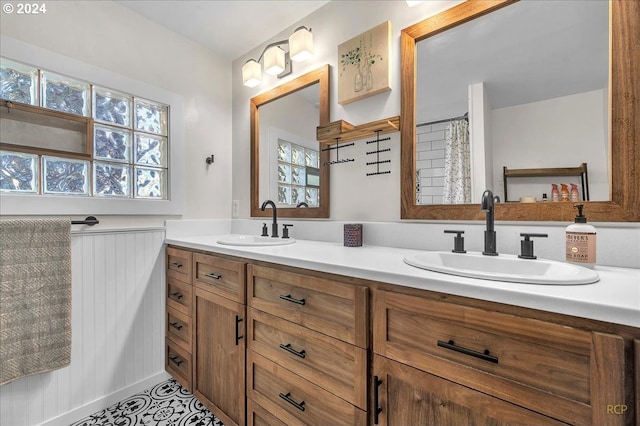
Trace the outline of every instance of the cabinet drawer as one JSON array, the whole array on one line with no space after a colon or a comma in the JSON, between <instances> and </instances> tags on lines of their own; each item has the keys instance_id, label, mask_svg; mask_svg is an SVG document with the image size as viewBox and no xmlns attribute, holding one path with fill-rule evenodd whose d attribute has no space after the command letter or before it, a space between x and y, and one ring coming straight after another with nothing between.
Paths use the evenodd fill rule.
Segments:
<instances>
[{"instance_id":1,"label":"cabinet drawer","mask_svg":"<svg viewBox=\"0 0 640 426\"><path fill-rule=\"evenodd\" d=\"M191 308L192 304L192 285L179 281L172 277L167 276L167 306L186 315L191 316L192 312Z\"/></svg>"},{"instance_id":2,"label":"cabinet drawer","mask_svg":"<svg viewBox=\"0 0 640 426\"><path fill-rule=\"evenodd\" d=\"M191 354L181 348L168 338L165 338L165 370L169 373L182 385L188 390L192 391L192 367Z\"/></svg>"},{"instance_id":3,"label":"cabinet drawer","mask_svg":"<svg viewBox=\"0 0 640 426\"><path fill-rule=\"evenodd\" d=\"M280 420L275 416L267 411L267 410L251 400L252 399L247 399L247 426L288 426Z\"/></svg>"},{"instance_id":4,"label":"cabinet drawer","mask_svg":"<svg viewBox=\"0 0 640 426\"><path fill-rule=\"evenodd\" d=\"M166 247L166 259L167 277L171 277L188 284L191 284L192 278L192 252L171 247Z\"/></svg>"},{"instance_id":5,"label":"cabinet drawer","mask_svg":"<svg viewBox=\"0 0 640 426\"><path fill-rule=\"evenodd\" d=\"M165 327L166 336L186 351L191 352L192 332L192 324L191 317L184 314L171 308L167 308L166 323L166 329Z\"/></svg>"},{"instance_id":6,"label":"cabinet drawer","mask_svg":"<svg viewBox=\"0 0 640 426\"><path fill-rule=\"evenodd\" d=\"M280 366L249 350L247 370L248 378L247 388L249 397L287 424L324 425L366 425L366 413L336 396Z\"/></svg>"},{"instance_id":7,"label":"cabinet drawer","mask_svg":"<svg viewBox=\"0 0 640 426\"><path fill-rule=\"evenodd\" d=\"M271 268L252 265L247 265L247 278L248 305L257 309L294 322L308 328L363 348L367 348L366 311L366 302L367 292L366 288Z\"/></svg>"},{"instance_id":8,"label":"cabinet drawer","mask_svg":"<svg viewBox=\"0 0 640 426\"><path fill-rule=\"evenodd\" d=\"M245 303L245 282L244 263L225 259L210 255L198 254L194 254L193 262L194 266L195 286L240 303Z\"/></svg>"},{"instance_id":9,"label":"cabinet drawer","mask_svg":"<svg viewBox=\"0 0 640 426\"><path fill-rule=\"evenodd\" d=\"M570 418L578 419L578 423L589 422L591 334L587 332L538 320L423 298L376 290L374 297L374 352L468 386L542 412L556 406Z\"/></svg>"},{"instance_id":10,"label":"cabinet drawer","mask_svg":"<svg viewBox=\"0 0 640 426\"><path fill-rule=\"evenodd\" d=\"M353 404L362 409L366 409L366 373L367 357L366 350L271 315L249 308L248 313L248 347L252 350Z\"/></svg>"}]
</instances>

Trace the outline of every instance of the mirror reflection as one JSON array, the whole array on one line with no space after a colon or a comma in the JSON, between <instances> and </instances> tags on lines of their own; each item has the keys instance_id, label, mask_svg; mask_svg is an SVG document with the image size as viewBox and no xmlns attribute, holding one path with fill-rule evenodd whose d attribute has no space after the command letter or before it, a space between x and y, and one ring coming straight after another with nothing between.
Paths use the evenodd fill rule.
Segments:
<instances>
[{"instance_id":1,"label":"mirror reflection","mask_svg":"<svg viewBox=\"0 0 640 426\"><path fill-rule=\"evenodd\" d=\"M415 204L455 204L478 203L484 189L490 188L504 200L507 186L509 202L530 196L541 202L545 192L551 202L552 184L588 186L589 200L609 200L609 179L608 76L609 5L607 1L581 2L546 2L520 1L479 18L416 42L416 148L415 159L416 181ZM537 169L577 167L587 163L588 179L585 185L582 175L562 176L512 177L505 184L504 169ZM582 200L586 191L580 188L579 195Z\"/></svg>"},{"instance_id":2,"label":"mirror reflection","mask_svg":"<svg viewBox=\"0 0 640 426\"><path fill-rule=\"evenodd\" d=\"M320 154L319 144L316 138L316 128L319 124L319 82L260 107L259 135L260 145L260 193L259 198L263 200L270 199L276 202L278 208L296 208L297 206L318 207L321 195L320 182Z\"/></svg>"},{"instance_id":3,"label":"mirror reflection","mask_svg":"<svg viewBox=\"0 0 640 426\"><path fill-rule=\"evenodd\" d=\"M251 217L264 217L269 213L261 211L260 207L263 201L271 200L276 203L279 216L286 217L314 218L329 217L329 167L319 167L327 158L327 153L321 150L316 134L317 126L329 124L329 66L325 65L252 98L250 102L251 144Z\"/></svg>"}]
</instances>

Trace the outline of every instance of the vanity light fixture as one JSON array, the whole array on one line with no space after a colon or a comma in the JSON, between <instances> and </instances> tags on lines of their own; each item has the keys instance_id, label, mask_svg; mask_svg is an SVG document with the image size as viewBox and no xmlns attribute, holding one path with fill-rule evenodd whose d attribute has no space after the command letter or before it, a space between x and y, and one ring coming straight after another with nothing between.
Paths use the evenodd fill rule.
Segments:
<instances>
[{"instance_id":1,"label":"vanity light fixture","mask_svg":"<svg viewBox=\"0 0 640 426\"><path fill-rule=\"evenodd\" d=\"M268 44L263 51L258 60L250 59L243 65L242 70L243 84L248 87L255 87L262 81L262 68L259 61L263 60L264 72L281 78L291 73L291 61L300 62L305 60L312 56L313 52L313 36L310 28L302 26L297 28L288 40L281 40ZM289 52L286 51L280 46L289 45Z\"/></svg>"}]
</instances>

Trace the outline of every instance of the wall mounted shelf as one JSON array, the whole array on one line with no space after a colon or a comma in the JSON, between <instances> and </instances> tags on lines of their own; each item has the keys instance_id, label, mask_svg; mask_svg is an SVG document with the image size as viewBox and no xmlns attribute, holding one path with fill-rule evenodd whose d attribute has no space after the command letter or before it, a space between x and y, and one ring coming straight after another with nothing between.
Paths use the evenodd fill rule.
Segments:
<instances>
[{"instance_id":1,"label":"wall mounted shelf","mask_svg":"<svg viewBox=\"0 0 640 426\"><path fill-rule=\"evenodd\" d=\"M338 141L340 144L370 137L375 136L377 131L379 135L400 131L400 116L393 117L355 126L343 120L339 120L331 123L325 126L321 126L317 127L317 139L320 143L327 144L334 144Z\"/></svg>"},{"instance_id":2,"label":"wall mounted shelf","mask_svg":"<svg viewBox=\"0 0 640 426\"><path fill-rule=\"evenodd\" d=\"M503 177L505 201L508 201L507 190L507 178L520 177L531 177L554 176L581 176L582 192L582 199L585 201L589 201L588 177L587 164L583 163L577 167L553 168L542 168L520 169L508 169L505 165L503 168Z\"/></svg>"}]
</instances>

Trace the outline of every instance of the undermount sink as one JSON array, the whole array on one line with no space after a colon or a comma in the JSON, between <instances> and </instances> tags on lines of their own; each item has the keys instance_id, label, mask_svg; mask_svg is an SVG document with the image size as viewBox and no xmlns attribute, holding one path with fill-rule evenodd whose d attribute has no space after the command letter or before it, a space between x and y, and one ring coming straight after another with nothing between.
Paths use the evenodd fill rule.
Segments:
<instances>
[{"instance_id":1,"label":"undermount sink","mask_svg":"<svg viewBox=\"0 0 640 426\"><path fill-rule=\"evenodd\" d=\"M568 263L544 259L521 259L514 255L502 254L495 256L487 256L477 252L457 253L456 252L423 252L405 256L404 261L411 266L432 271L460 276L490 280L534 284L565 285L588 284L599 281L599 276L596 271L580 266Z\"/></svg>"},{"instance_id":2,"label":"undermount sink","mask_svg":"<svg viewBox=\"0 0 640 426\"><path fill-rule=\"evenodd\" d=\"M251 235L231 234L218 238L217 243L225 245L244 246L273 246L293 244L296 240L293 238L275 238Z\"/></svg>"}]
</instances>

